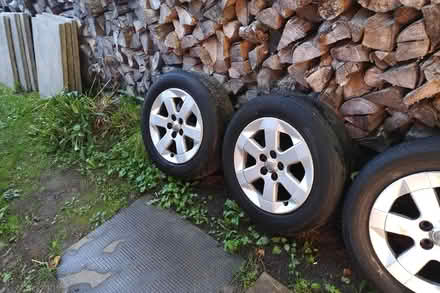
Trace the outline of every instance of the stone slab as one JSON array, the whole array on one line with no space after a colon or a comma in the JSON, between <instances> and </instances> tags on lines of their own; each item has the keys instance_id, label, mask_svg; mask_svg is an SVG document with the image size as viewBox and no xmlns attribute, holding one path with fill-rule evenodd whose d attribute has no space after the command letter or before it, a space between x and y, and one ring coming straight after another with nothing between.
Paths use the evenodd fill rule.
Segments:
<instances>
[{"instance_id":1,"label":"stone slab","mask_svg":"<svg viewBox=\"0 0 440 293\"><path fill-rule=\"evenodd\" d=\"M243 260L239 257L227 254L221 245L206 233L175 214L146 204L147 199L140 199L108 221L67 250L62 257L61 263L56 272L63 292L119 293L156 292L166 293L183 292L205 293L218 292L230 283L234 275L238 271Z\"/></svg>"},{"instance_id":2,"label":"stone slab","mask_svg":"<svg viewBox=\"0 0 440 293\"><path fill-rule=\"evenodd\" d=\"M62 24L59 23L50 18L39 15L36 17L32 17L33 37L37 74L38 78L38 86L41 97L50 97L55 95L65 89L65 74L63 64L66 64L63 56L62 41Z\"/></svg>"},{"instance_id":3,"label":"stone slab","mask_svg":"<svg viewBox=\"0 0 440 293\"><path fill-rule=\"evenodd\" d=\"M15 60L15 54L12 41L12 36L9 18L4 16L0 13L0 62L1 66L0 75L0 83L1 83L10 88L15 88L18 81L18 74L16 65Z\"/></svg>"},{"instance_id":4,"label":"stone slab","mask_svg":"<svg viewBox=\"0 0 440 293\"><path fill-rule=\"evenodd\" d=\"M32 32L30 22L30 16L26 14L20 14L19 16L22 30L23 34L24 48L26 59L30 79L31 91L38 91L38 82L36 68L34 51L32 39Z\"/></svg>"},{"instance_id":5,"label":"stone slab","mask_svg":"<svg viewBox=\"0 0 440 293\"><path fill-rule=\"evenodd\" d=\"M276 293L290 293L289 289L278 281L265 272L263 272L260 276L256 282L253 287L249 288L246 292L247 293L269 293L267 292Z\"/></svg>"},{"instance_id":6,"label":"stone slab","mask_svg":"<svg viewBox=\"0 0 440 293\"><path fill-rule=\"evenodd\" d=\"M75 86L75 90L81 93L82 91L82 82L80 60L79 45L79 41L78 22L73 20L72 25L72 43L73 53L74 67L75 79L76 83Z\"/></svg>"}]
</instances>

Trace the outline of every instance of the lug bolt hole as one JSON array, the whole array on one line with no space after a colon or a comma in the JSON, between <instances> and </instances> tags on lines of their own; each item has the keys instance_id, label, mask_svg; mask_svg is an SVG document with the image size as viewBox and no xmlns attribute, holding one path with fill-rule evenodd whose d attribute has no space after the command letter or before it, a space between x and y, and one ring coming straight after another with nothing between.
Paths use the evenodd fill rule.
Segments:
<instances>
[{"instance_id":1,"label":"lug bolt hole","mask_svg":"<svg viewBox=\"0 0 440 293\"><path fill-rule=\"evenodd\" d=\"M173 113L171 116L171 119L174 121L176 121L176 117Z\"/></svg>"},{"instance_id":2,"label":"lug bolt hole","mask_svg":"<svg viewBox=\"0 0 440 293\"><path fill-rule=\"evenodd\" d=\"M276 173L272 173L271 176L272 180L275 181L278 179L278 175Z\"/></svg>"},{"instance_id":3,"label":"lug bolt hole","mask_svg":"<svg viewBox=\"0 0 440 293\"><path fill-rule=\"evenodd\" d=\"M178 119L179 124L183 124L183 119L181 118Z\"/></svg>"},{"instance_id":4,"label":"lug bolt hole","mask_svg":"<svg viewBox=\"0 0 440 293\"><path fill-rule=\"evenodd\" d=\"M174 139L177 135L178 134L174 131L172 134L172 136Z\"/></svg>"},{"instance_id":5,"label":"lug bolt hole","mask_svg":"<svg viewBox=\"0 0 440 293\"><path fill-rule=\"evenodd\" d=\"M171 129L172 128L172 124L170 123L168 123L167 126L168 129Z\"/></svg>"},{"instance_id":6,"label":"lug bolt hole","mask_svg":"<svg viewBox=\"0 0 440 293\"><path fill-rule=\"evenodd\" d=\"M260 171L262 175L266 175L268 172L267 168L266 167L262 167Z\"/></svg>"},{"instance_id":7,"label":"lug bolt hole","mask_svg":"<svg viewBox=\"0 0 440 293\"><path fill-rule=\"evenodd\" d=\"M173 157L174 157L174 153L171 153L170 156Z\"/></svg>"},{"instance_id":8,"label":"lug bolt hole","mask_svg":"<svg viewBox=\"0 0 440 293\"><path fill-rule=\"evenodd\" d=\"M428 250L432 249L434 246L434 244L432 240L428 239L425 239L421 240L420 244L423 249Z\"/></svg>"},{"instance_id":9,"label":"lug bolt hole","mask_svg":"<svg viewBox=\"0 0 440 293\"><path fill-rule=\"evenodd\" d=\"M263 154L260 155L260 160L263 162L267 161L267 157Z\"/></svg>"},{"instance_id":10,"label":"lug bolt hole","mask_svg":"<svg viewBox=\"0 0 440 293\"><path fill-rule=\"evenodd\" d=\"M182 134L184 133L182 129L180 129L179 132L180 135L184 135Z\"/></svg>"},{"instance_id":11,"label":"lug bolt hole","mask_svg":"<svg viewBox=\"0 0 440 293\"><path fill-rule=\"evenodd\" d=\"M421 221L419 225L420 229L426 232L432 231L434 227L433 227L432 223L431 223L428 221Z\"/></svg>"},{"instance_id":12,"label":"lug bolt hole","mask_svg":"<svg viewBox=\"0 0 440 293\"><path fill-rule=\"evenodd\" d=\"M270 155L274 160L276 157L277 156L275 151L270 151Z\"/></svg>"},{"instance_id":13,"label":"lug bolt hole","mask_svg":"<svg viewBox=\"0 0 440 293\"><path fill-rule=\"evenodd\" d=\"M283 170L284 168L284 167L283 163L279 162L278 164L278 168L279 170Z\"/></svg>"}]
</instances>

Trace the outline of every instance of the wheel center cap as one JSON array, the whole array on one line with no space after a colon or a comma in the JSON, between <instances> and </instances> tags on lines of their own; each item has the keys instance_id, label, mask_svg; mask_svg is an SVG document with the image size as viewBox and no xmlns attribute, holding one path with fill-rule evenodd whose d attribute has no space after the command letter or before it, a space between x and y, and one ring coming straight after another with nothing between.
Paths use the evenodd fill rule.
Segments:
<instances>
[{"instance_id":1,"label":"wheel center cap","mask_svg":"<svg viewBox=\"0 0 440 293\"><path fill-rule=\"evenodd\" d=\"M276 163L277 164L275 160L270 159L266 161L265 166L268 170L270 172L274 172L276 167Z\"/></svg>"},{"instance_id":2,"label":"wheel center cap","mask_svg":"<svg viewBox=\"0 0 440 293\"><path fill-rule=\"evenodd\" d=\"M176 122L174 122L172 127L174 131L179 131L180 129L180 125Z\"/></svg>"},{"instance_id":3,"label":"wheel center cap","mask_svg":"<svg viewBox=\"0 0 440 293\"><path fill-rule=\"evenodd\" d=\"M440 230L438 231L433 231L431 235L431 237L433 241L436 245L440 246Z\"/></svg>"}]
</instances>

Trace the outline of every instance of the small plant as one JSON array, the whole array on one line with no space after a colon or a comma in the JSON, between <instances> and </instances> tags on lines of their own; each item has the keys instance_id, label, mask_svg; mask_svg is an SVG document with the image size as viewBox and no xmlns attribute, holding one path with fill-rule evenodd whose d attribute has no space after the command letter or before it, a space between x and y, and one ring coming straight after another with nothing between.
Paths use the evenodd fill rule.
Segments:
<instances>
[{"instance_id":1,"label":"small plant","mask_svg":"<svg viewBox=\"0 0 440 293\"><path fill-rule=\"evenodd\" d=\"M108 216L106 212L107 211L98 211L92 216L89 222L90 222L90 226L93 228L96 228L101 225L107 220Z\"/></svg>"},{"instance_id":2,"label":"small plant","mask_svg":"<svg viewBox=\"0 0 440 293\"><path fill-rule=\"evenodd\" d=\"M261 263L262 263L258 256L257 256L252 253L250 253L246 261L242 264L238 273L233 277L233 282L237 283L245 290L253 286L258 278L258 277L262 271Z\"/></svg>"}]
</instances>

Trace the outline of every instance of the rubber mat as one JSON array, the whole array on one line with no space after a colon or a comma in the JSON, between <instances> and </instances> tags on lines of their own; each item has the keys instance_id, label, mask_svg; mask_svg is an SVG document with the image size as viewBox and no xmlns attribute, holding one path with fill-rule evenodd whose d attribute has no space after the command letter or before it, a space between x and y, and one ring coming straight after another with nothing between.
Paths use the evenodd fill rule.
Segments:
<instances>
[{"instance_id":1,"label":"rubber mat","mask_svg":"<svg viewBox=\"0 0 440 293\"><path fill-rule=\"evenodd\" d=\"M242 259L238 257L227 254L219 243L204 232L171 212L147 205L145 199L141 199L132 204L67 250L62 257L62 261L57 271L57 275L64 292L73 293L91 292L95 293L148 292L183 292L199 293L217 292L229 284L235 272L239 270Z\"/></svg>"}]
</instances>

